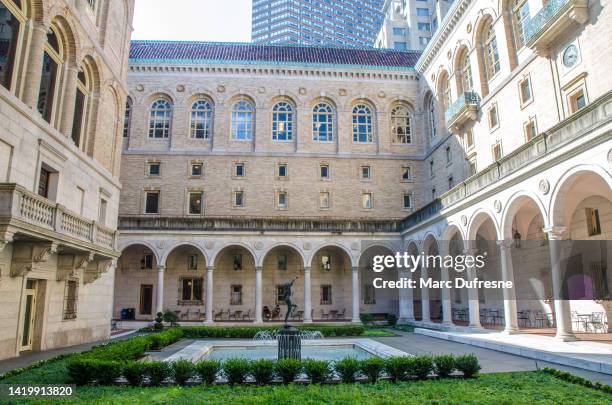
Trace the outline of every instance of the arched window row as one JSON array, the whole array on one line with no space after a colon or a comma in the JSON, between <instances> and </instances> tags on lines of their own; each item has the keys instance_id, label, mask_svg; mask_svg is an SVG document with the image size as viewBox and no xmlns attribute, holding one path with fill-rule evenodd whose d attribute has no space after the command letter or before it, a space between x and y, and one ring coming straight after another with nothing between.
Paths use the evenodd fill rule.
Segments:
<instances>
[{"instance_id":1,"label":"arched window row","mask_svg":"<svg viewBox=\"0 0 612 405\"><path fill-rule=\"evenodd\" d=\"M252 141L255 133L256 106L250 99L240 98L231 104L229 109L230 129L230 139L238 141ZM317 142L334 142L337 134L337 109L327 101L320 101L313 106L310 113L312 141ZM155 139L166 139L171 136L174 105L167 96L161 95L153 100L149 108L148 137ZM271 140L276 141L294 141L296 132L296 108L290 101L279 101L271 107ZM189 126L189 136L193 139L211 139L213 135L214 113L215 108L213 103L207 99L198 99L190 105ZM375 110L367 103L358 103L351 108L351 116L353 143L373 143L375 135ZM414 140L411 108L403 102L392 106L390 117L391 142L397 144L411 144ZM129 136L133 106L130 98L126 105L123 136Z\"/></svg>"}]
</instances>

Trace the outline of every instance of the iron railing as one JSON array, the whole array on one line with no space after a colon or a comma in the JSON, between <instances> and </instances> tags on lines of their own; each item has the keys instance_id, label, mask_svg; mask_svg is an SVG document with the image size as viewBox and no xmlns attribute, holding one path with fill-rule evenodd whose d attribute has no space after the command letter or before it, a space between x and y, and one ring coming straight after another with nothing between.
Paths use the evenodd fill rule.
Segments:
<instances>
[{"instance_id":1,"label":"iron railing","mask_svg":"<svg viewBox=\"0 0 612 405\"><path fill-rule=\"evenodd\" d=\"M475 92L465 92L460 95L451 105L445 112L445 119L447 124L455 119L455 118L469 107L472 106L479 110L480 106L480 96Z\"/></svg>"},{"instance_id":2,"label":"iron railing","mask_svg":"<svg viewBox=\"0 0 612 405\"><path fill-rule=\"evenodd\" d=\"M572 0L549 0L536 15L529 20L524 27L525 42L528 43L541 32L545 29L549 23L555 19L569 7Z\"/></svg>"}]
</instances>

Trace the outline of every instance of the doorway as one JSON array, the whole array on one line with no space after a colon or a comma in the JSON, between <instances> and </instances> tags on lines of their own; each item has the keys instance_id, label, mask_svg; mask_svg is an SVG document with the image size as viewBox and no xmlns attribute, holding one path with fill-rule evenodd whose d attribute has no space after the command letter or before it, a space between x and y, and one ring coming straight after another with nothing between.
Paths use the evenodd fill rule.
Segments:
<instances>
[{"instance_id":1,"label":"doorway","mask_svg":"<svg viewBox=\"0 0 612 405\"><path fill-rule=\"evenodd\" d=\"M140 311L139 311L141 315L151 315L152 311L153 286L153 285L148 284L144 284L146 285L141 285L140 290Z\"/></svg>"},{"instance_id":2,"label":"doorway","mask_svg":"<svg viewBox=\"0 0 612 405\"><path fill-rule=\"evenodd\" d=\"M34 336L34 332L36 323L36 316L38 285L37 280L28 280L26 281L25 298L25 302L23 326L20 351L27 351L32 350L32 344Z\"/></svg>"}]
</instances>

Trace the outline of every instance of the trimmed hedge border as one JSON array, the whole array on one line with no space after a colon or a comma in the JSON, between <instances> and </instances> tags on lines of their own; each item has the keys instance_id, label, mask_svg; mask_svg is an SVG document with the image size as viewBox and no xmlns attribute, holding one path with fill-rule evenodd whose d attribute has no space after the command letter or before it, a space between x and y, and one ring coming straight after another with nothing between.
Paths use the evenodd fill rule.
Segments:
<instances>
[{"instance_id":1,"label":"trimmed hedge border","mask_svg":"<svg viewBox=\"0 0 612 405\"><path fill-rule=\"evenodd\" d=\"M227 327L205 326L199 326L197 327L181 327L184 333L184 338L240 338L244 339L253 338L257 332L264 331L277 331L280 327ZM362 336L365 332L365 328L360 325L340 325L336 326L330 325L319 325L315 326L298 326L297 329L305 331L320 331L324 337L357 336Z\"/></svg>"},{"instance_id":2,"label":"trimmed hedge border","mask_svg":"<svg viewBox=\"0 0 612 405\"><path fill-rule=\"evenodd\" d=\"M612 394L612 386L607 385L599 382L592 382L588 380L570 373L551 368L543 368L541 370L555 377L568 382L580 385L586 387L595 389L600 390L606 393Z\"/></svg>"},{"instance_id":3,"label":"trimmed hedge border","mask_svg":"<svg viewBox=\"0 0 612 405\"><path fill-rule=\"evenodd\" d=\"M455 357L451 355L435 356L398 356L379 360L380 366L373 368L371 359L358 360L350 357L337 361L312 360L311 359L283 361L263 360L250 360L242 358L230 358L222 362L204 359L194 364L184 360L180 360L172 363L161 361L141 362L131 361L124 362L103 360L79 359L71 363L69 368L72 381L78 385L114 385L121 376L130 377L135 364L142 364L140 379L126 378L131 386L143 386L147 380L149 386L158 386L162 384L189 385L200 383L194 379L197 373L201 378L201 384L211 385L219 378L226 378L229 385L241 385L254 383L258 385L267 385L277 382L287 384L293 382L308 382L312 384L323 384L340 382L350 384L360 381L376 382L379 378L387 378L394 382L415 380L451 378L455 377L436 375L435 363L438 358L443 358L448 363L450 359L456 359L455 365L449 365L449 370L460 370L465 378L473 378L480 367L474 354ZM462 369L460 365L462 360L473 365L470 369ZM307 375L306 381L296 378L303 374ZM246 381L249 377L253 382Z\"/></svg>"}]
</instances>

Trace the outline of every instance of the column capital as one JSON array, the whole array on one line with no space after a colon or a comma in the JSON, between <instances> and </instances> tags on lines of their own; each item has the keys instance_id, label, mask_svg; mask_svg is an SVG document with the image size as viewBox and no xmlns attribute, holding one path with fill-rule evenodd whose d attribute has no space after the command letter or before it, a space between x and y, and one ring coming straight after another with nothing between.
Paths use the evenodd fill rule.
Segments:
<instances>
[{"instance_id":1,"label":"column capital","mask_svg":"<svg viewBox=\"0 0 612 405\"><path fill-rule=\"evenodd\" d=\"M263 266L256 266L255 268L256 272L262 272L263 270Z\"/></svg>"},{"instance_id":2,"label":"column capital","mask_svg":"<svg viewBox=\"0 0 612 405\"><path fill-rule=\"evenodd\" d=\"M500 250L504 250L509 249L513 247L514 241L505 239L506 240L497 240L496 243Z\"/></svg>"},{"instance_id":3,"label":"column capital","mask_svg":"<svg viewBox=\"0 0 612 405\"><path fill-rule=\"evenodd\" d=\"M358 272L359 272L359 266L352 266L352 271L353 273Z\"/></svg>"},{"instance_id":4,"label":"column capital","mask_svg":"<svg viewBox=\"0 0 612 405\"><path fill-rule=\"evenodd\" d=\"M311 269L311 268L310 266L306 266L305 268L304 266L304 272L306 272L310 273Z\"/></svg>"},{"instance_id":5,"label":"column capital","mask_svg":"<svg viewBox=\"0 0 612 405\"><path fill-rule=\"evenodd\" d=\"M164 265L157 265L157 270L158 272L162 272L165 271L166 266Z\"/></svg>"},{"instance_id":6,"label":"column capital","mask_svg":"<svg viewBox=\"0 0 612 405\"><path fill-rule=\"evenodd\" d=\"M543 228L543 230L548 236L549 240L559 240L563 239L563 235L566 231L566 227L562 226L552 226L547 228Z\"/></svg>"},{"instance_id":7,"label":"column capital","mask_svg":"<svg viewBox=\"0 0 612 405\"><path fill-rule=\"evenodd\" d=\"M206 271L208 272L212 272L214 271L214 267L212 266L206 266Z\"/></svg>"}]
</instances>

